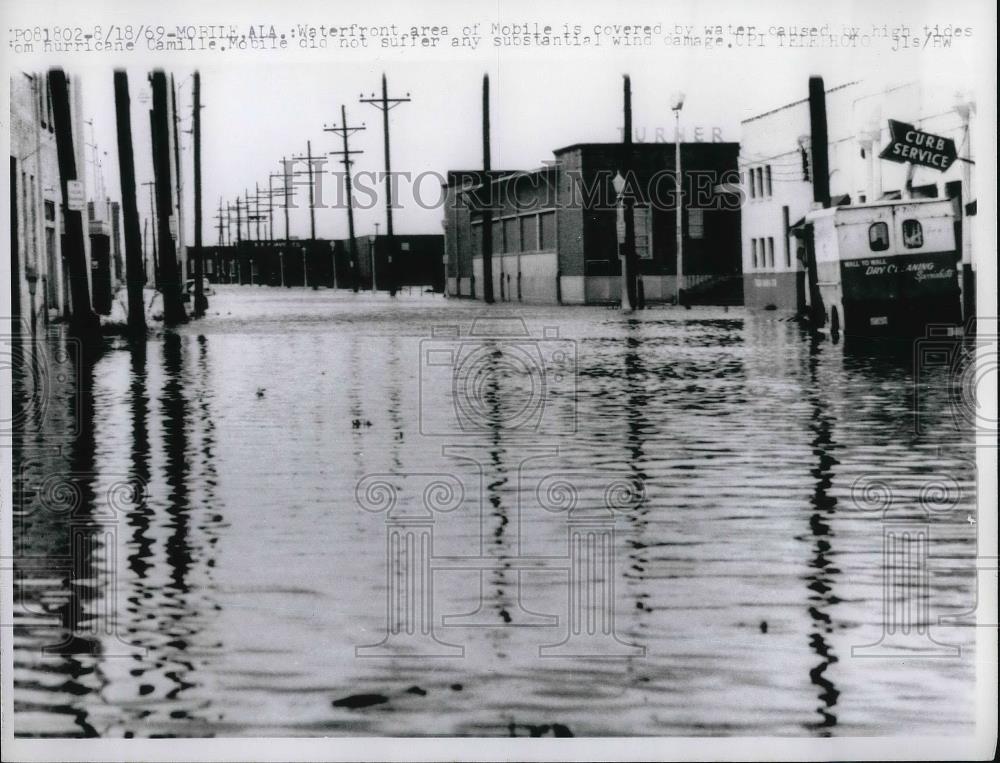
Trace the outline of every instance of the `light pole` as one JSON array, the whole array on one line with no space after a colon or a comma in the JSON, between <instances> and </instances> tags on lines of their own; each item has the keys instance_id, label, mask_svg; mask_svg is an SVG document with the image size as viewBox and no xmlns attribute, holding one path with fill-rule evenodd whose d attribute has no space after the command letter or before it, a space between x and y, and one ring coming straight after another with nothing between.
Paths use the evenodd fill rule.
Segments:
<instances>
[{"instance_id":1,"label":"light pole","mask_svg":"<svg viewBox=\"0 0 1000 763\"><path fill-rule=\"evenodd\" d=\"M683 277L683 202L682 179L681 150L681 140L679 124L680 113L686 96L682 92L674 95L672 99L672 107L675 117L675 161L676 185L676 304L680 306L682 293Z\"/></svg>"}]
</instances>

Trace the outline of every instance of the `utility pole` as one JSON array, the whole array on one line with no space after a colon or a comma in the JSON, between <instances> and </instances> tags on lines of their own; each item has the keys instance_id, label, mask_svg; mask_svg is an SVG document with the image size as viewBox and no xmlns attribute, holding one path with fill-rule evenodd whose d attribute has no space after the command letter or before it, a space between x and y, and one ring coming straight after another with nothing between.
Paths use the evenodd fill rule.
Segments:
<instances>
[{"instance_id":1,"label":"utility pole","mask_svg":"<svg viewBox=\"0 0 1000 763\"><path fill-rule=\"evenodd\" d=\"M49 87L51 92L65 231L63 252L68 263L71 294L71 328L77 336L96 336L100 330L99 318L92 308L89 283L82 214L82 210L70 208L69 183L78 181L74 149L68 80L62 69L51 69L48 75Z\"/></svg>"},{"instance_id":2,"label":"utility pole","mask_svg":"<svg viewBox=\"0 0 1000 763\"><path fill-rule=\"evenodd\" d=\"M289 232L289 203L290 197L289 168L289 164L286 157L282 157L284 200L284 223L285 243L287 248L290 239Z\"/></svg>"},{"instance_id":3,"label":"utility pole","mask_svg":"<svg viewBox=\"0 0 1000 763\"><path fill-rule=\"evenodd\" d=\"M126 275L128 310L128 330L133 337L144 336L146 331L143 291L145 281L139 227L130 110L130 97L126 70L119 69L114 72L117 135L126 262Z\"/></svg>"},{"instance_id":4,"label":"utility pole","mask_svg":"<svg viewBox=\"0 0 1000 763\"><path fill-rule=\"evenodd\" d=\"M202 200L201 177L201 125L200 112L201 108L200 95L200 73L196 70L193 75L193 104L192 111L194 182L194 243L197 252L195 262L194 312L196 317L203 316L208 305L203 288L203 262L204 256L202 246Z\"/></svg>"},{"instance_id":5,"label":"utility pole","mask_svg":"<svg viewBox=\"0 0 1000 763\"><path fill-rule=\"evenodd\" d=\"M482 210L482 252L483 290L484 302L491 305L494 301L492 262L493 234L492 227L492 200L490 127L489 77L487 73L483 78L482 89L482 137L483 159L483 185L486 190L486 203Z\"/></svg>"},{"instance_id":6,"label":"utility pole","mask_svg":"<svg viewBox=\"0 0 1000 763\"><path fill-rule=\"evenodd\" d=\"M405 98L388 98L386 74L382 74L382 91L381 98L377 98L373 92L370 98L361 97L359 101L373 105L382 111L383 117L386 200L386 222L388 242L388 274L390 296L396 296L396 283L394 262L397 252L395 244L392 213L392 197L391 192L392 186L389 127L389 112L393 107L411 100L407 91Z\"/></svg>"},{"instance_id":7,"label":"utility pole","mask_svg":"<svg viewBox=\"0 0 1000 763\"><path fill-rule=\"evenodd\" d=\"M218 220L218 246L224 246L225 242L223 229L224 223L223 207L222 198L220 197L218 210L218 214L214 217Z\"/></svg>"},{"instance_id":8,"label":"utility pole","mask_svg":"<svg viewBox=\"0 0 1000 763\"><path fill-rule=\"evenodd\" d=\"M269 238L272 242L275 240L273 226L273 200L275 192L273 188L273 179L284 176L280 174L269 173L269 184L268 188L269 192L268 221Z\"/></svg>"},{"instance_id":9,"label":"utility pole","mask_svg":"<svg viewBox=\"0 0 1000 763\"><path fill-rule=\"evenodd\" d=\"M350 255L353 273L353 292L358 292L359 266L354 224L351 174L350 169L352 162L351 155L363 153L363 150L350 150L349 145L349 136L359 131L366 129L363 123L359 126L348 126L346 114L346 107L342 104L341 111L342 121L339 127L335 124L330 127L323 126L325 131L334 133L342 137L342 149L338 151L332 151L330 155L339 155L345 170L345 183L348 218ZM375 277L374 270L372 274L373 282Z\"/></svg>"},{"instance_id":10,"label":"utility pole","mask_svg":"<svg viewBox=\"0 0 1000 763\"><path fill-rule=\"evenodd\" d=\"M309 180L309 199L310 221L310 238L315 241L315 217L314 194L313 161L313 157L311 153L311 141L307 141L307 152L306 156L293 156L292 161L306 161L308 166L306 174L308 174ZM298 171L291 174L303 174Z\"/></svg>"},{"instance_id":11,"label":"utility pole","mask_svg":"<svg viewBox=\"0 0 1000 763\"><path fill-rule=\"evenodd\" d=\"M635 272L637 264L635 255L634 188L628 187L634 180L632 168L633 161L631 87L629 74L623 76L623 95L624 125L621 164L626 182L622 199L625 233L621 264L622 269L621 310L631 312L636 304L636 291Z\"/></svg>"},{"instance_id":12,"label":"utility pole","mask_svg":"<svg viewBox=\"0 0 1000 763\"><path fill-rule=\"evenodd\" d=\"M176 237L176 249L179 266L180 282L182 287L187 274L187 266L186 247L184 243L182 186L182 165L180 155L180 141L179 116L177 108L176 88L173 73L170 78L173 143L173 152L176 171L176 208L177 214Z\"/></svg>"},{"instance_id":13,"label":"utility pole","mask_svg":"<svg viewBox=\"0 0 1000 763\"><path fill-rule=\"evenodd\" d=\"M157 243L157 233L155 207L155 181L148 181L141 184L143 186L149 188L150 198L150 211L149 222L152 228L152 248L154 276L153 280L155 289L159 291L160 287L159 265ZM150 113L152 118L152 109Z\"/></svg>"},{"instance_id":14,"label":"utility pole","mask_svg":"<svg viewBox=\"0 0 1000 763\"><path fill-rule=\"evenodd\" d=\"M150 78L153 92L153 159L158 215L158 226L161 260L161 287L164 309L164 324L168 326L184 322L186 318L181 291L180 275L174 242L170 230L169 222L172 205L172 190L169 141L170 135L166 74L161 70L154 70Z\"/></svg>"},{"instance_id":15,"label":"utility pole","mask_svg":"<svg viewBox=\"0 0 1000 763\"><path fill-rule=\"evenodd\" d=\"M808 83L810 126L810 142L812 158L812 178L814 202L825 208L830 207L828 148L828 131L827 127L824 83L822 77L811 76ZM819 290L815 253L815 244L812 234L812 226L807 226L805 244L807 263L807 281L810 307L809 314L813 328L823 326L826 321L826 313Z\"/></svg>"}]
</instances>

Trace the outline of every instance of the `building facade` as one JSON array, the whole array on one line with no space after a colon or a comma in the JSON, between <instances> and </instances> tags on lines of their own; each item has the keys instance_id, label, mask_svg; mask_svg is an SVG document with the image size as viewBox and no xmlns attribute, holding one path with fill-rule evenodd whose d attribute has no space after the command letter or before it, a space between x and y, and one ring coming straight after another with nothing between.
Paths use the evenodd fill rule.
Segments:
<instances>
[{"instance_id":1,"label":"building facade","mask_svg":"<svg viewBox=\"0 0 1000 763\"><path fill-rule=\"evenodd\" d=\"M973 242L968 218L975 213L970 132L975 107L969 98L956 97L953 88L927 81L888 86L858 81L826 90L830 195L833 206L903 198L906 193L913 198L948 198L953 200L965 273L963 288L969 290L974 282ZM743 188L742 239L742 264L745 302L748 308L800 312L808 299L803 254L789 231L813 206L809 102L805 98L742 121L740 167ZM915 168L909 178L906 165L879 159L879 155L890 142L888 119L909 123L925 131L954 139L959 158L946 172L920 167Z\"/></svg>"},{"instance_id":2,"label":"building facade","mask_svg":"<svg viewBox=\"0 0 1000 763\"><path fill-rule=\"evenodd\" d=\"M68 272L63 253L63 208L51 97L46 74L21 72L10 77L10 116L11 270L12 304L15 315L34 332L41 331L50 320L68 316L71 308ZM69 79L73 140L78 180L86 182L81 90L77 78ZM89 277L90 247L89 237L83 236Z\"/></svg>"},{"instance_id":3,"label":"building facade","mask_svg":"<svg viewBox=\"0 0 1000 763\"><path fill-rule=\"evenodd\" d=\"M535 171L479 172L450 172L444 193L447 288L448 296L482 298L484 273L482 244L484 219L491 218L493 295L497 301L573 304L617 303L621 296L621 204L615 185L616 175L634 204L635 247L644 296L649 301L673 301L677 287L677 194L674 144L633 144L629 155L620 143L605 144L578 144L556 150L554 162ZM682 204L682 288L692 295L722 279L740 279L739 195L729 190L738 184L738 145L733 143L686 143L681 145Z\"/></svg>"}]
</instances>

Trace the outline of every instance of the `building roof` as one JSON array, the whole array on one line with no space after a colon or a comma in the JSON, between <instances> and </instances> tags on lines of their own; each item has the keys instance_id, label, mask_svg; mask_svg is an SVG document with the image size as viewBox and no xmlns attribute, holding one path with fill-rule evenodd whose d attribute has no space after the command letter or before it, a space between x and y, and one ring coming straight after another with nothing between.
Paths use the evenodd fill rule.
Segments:
<instances>
[{"instance_id":1,"label":"building roof","mask_svg":"<svg viewBox=\"0 0 1000 763\"><path fill-rule=\"evenodd\" d=\"M556 155L574 150L622 148L625 144L619 141L614 142L588 142L572 144L552 151ZM674 150L675 143L671 142L632 142L633 149L654 148L661 150L669 149ZM680 143L682 147L702 146L721 146L738 147L740 143L736 142L689 141Z\"/></svg>"},{"instance_id":2,"label":"building roof","mask_svg":"<svg viewBox=\"0 0 1000 763\"><path fill-rule=\"evenodd\" d=\"M800 104L809 102L806 97L755 115L741 121L742 125L754 121ZM838 91L854 85L860 84L861 80L855 80L840 85L825 89L826 94Z\"/></svg>"}]
</instances>

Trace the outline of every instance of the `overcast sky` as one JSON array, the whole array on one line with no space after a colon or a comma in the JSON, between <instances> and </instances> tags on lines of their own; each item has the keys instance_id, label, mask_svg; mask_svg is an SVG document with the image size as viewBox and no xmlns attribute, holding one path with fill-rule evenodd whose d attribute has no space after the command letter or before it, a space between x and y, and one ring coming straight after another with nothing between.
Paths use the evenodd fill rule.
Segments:
<instances>
[{"instance_id":1,"label":"overcast sky","mask_svg":"<svg viewBox=\"0 0 1000 763\"><path fill-rule=\"evenodd\" d=\"M961 72L973 64L957 51L931 60L889 56L877 59L849 50L799 50L722 51L711 55L692 49L677 53L603 49L598 52L563 51L558 57L541 53L481 53L452 60L420 57L406 62L394 54L357 62L311 60L265 65L259 56L224 64L202 64L203 138L202 157L206 244L218 241L214 218L220 198L230 201L257 182L266 188L269 174L279 172L282 155L304 154L308 139L316 156L340 148L339 136L323 131L324 124L340 123L340 104L347 104L349 122L368 127L352 138L351 148L365 151L355 158L354 171L380 171L383 167L381 112L357 101L360 94L379 90L382 71L387 73L391 97L409 92L412 101L391 111L392 170L417 174L481 167L481 78L487 71L491 78L493 167L498 168L534 168L551 158L555 148L579 142L619 141L622 122L622 73L632 77L634 124L639 136L654 141L658 130L670 141L675 127L669 99L678 89L687 93L681 121L689 140L698 126L708 140L717 129L726 141L740 141L740 119L806 97L808 75L822 74L828 87L856 79L877 77L899 80L937 76L962 82ZM85 118L93 118L96 138L103 152L103 175L110 197L119 197L112 64L100 58L97 66L66 65L68 71L82 76ZM138 182L151 180L147 66L129 68ZM420 208L406 191L400 196L394 224L398 233L440 233L442 211ZM347 220L344 208L317 209L317 236L346 238ZM172 67L178 86L183 129L190 130L191 67ZM187 242L192 241L191 135L183 135ZM291 235L308 237L307 190L300 186L291 218ZM356 212L357 233L373 233L378 222L384 232L385 210L381 203ZM323 201L335 201L335 177L327 176ZM437 196L433 177L421 187L428 202ZM141 190L139 212L149 210L148 189ZM284 235L281 211L275 213L275 234ZM334 156L326 168L341 169Z\"/></svg>"}]
</instances>

